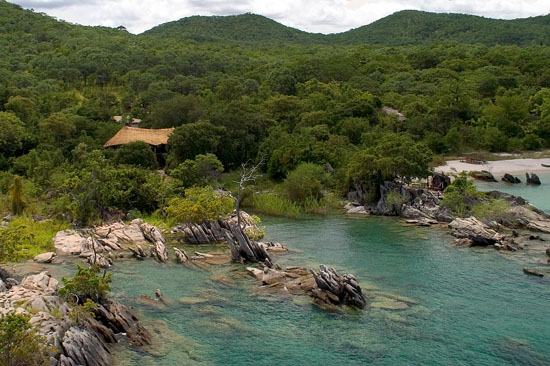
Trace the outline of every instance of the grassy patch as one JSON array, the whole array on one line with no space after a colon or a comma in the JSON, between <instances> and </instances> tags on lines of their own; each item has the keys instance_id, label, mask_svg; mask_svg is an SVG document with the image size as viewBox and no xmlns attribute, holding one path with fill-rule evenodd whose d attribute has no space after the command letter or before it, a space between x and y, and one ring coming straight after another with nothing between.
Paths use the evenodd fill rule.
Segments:
<instances>
[{"instance_id":1,"label":"grassy patch","mask_svg":"<svg viewBox=\"0 0 550 366\"><path fill-rule=\"evenodd\" d=\"M151 214L145 215L141 215L140 218L145 222L147 222L157 227L163 231L169 233L172 227L176 225L176 221L168 217L157 211Z\"/></svg>"},{"instance_id":2,"label":"grassy patch","mask_svg":"<svg viewBox=\"0 0 550 366\"><path fill-rule=\"evenodd\" d=\"M503 200L490 200L490 201L479 203L472 207L472 214L479 219L489 221L495 221L501 223L505 223L511 219L510 209L512 205L508 202Z\"/></svg>"},{"instance_id":3,"label":"grassy patch","mask_svg":"<svg viewBox=\"0 0 550 366\"><path fill-rule=\"evenodd\" d=\"M71 224L55 220L50 220L38 222L34 221L30 218L25 216L20 216L11 221L6 229L0 229L3 240L2 246L13 249L10 253L2 258L5 261L22 261L32 258L38 254L49 251L54 251L53 239L57 232L61 230L65 230L69 228Z\"/></svg>"},{"instance_id":4,"label":"grassy patch","mask_svg":"<svg viewBox=\"0 0 550 366\"><path fill-rule=\"evenodd\" d=\"M273 193L260 193L253 196L253 207L256 212L273 216L279 216L292 218L296 218L300 216L301 210L299 206L290 200Z\"/></svg>"}]
</instances>

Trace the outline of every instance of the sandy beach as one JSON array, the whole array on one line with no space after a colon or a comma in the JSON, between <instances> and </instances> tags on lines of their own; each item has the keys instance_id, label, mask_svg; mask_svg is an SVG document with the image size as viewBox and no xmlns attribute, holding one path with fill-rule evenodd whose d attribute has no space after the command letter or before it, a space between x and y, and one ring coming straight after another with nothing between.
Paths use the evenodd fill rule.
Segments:
<instances>
[{"instance_id":1,"label":"sandy beach","mask_svg":"<svg viewBox=\"0 0 550 366\"><path fill-rule=\"evenodd\" d=\"M501 176L506 173L518 175L518 174L533 173L550 173L550 168L543 167L541 164L545 164L550 165L550 158L535 159L531 158L526 158L524 159L516 159L492 161L488 161L484 164L478 165L461 162L458 160L449 160L446 165L436 167L434 171L445 173L478 171L483 170L489 171L496 176Z\"/></svg>"}]
</instances>

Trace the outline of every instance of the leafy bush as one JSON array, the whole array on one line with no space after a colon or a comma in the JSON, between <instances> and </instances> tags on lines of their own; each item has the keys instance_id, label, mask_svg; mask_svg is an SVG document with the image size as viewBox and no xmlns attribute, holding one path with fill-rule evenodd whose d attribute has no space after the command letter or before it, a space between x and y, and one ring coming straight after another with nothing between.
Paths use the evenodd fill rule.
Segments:
<instances>
[{"instance_id":1,"label":"leafy bush","mask_svg":"<svg viewBox=\"0 0 550 366\"><path fill-rule=\"evenodd\" d=\"M111 274L104 272L103 276L98 275L101 271L100 267L96 264L88 268L78 265L78 271L72 279L67 279L66 277L62 277L65 286L58 290L58 294L67 300L78 305L85 304L88 299L96 302L105 297L110 290Z\"/></svg>"},{"instance_id":2,"label":"leafy bush","mask_svg":"<svg viewBox=\"0 0 550 366\"><path fill-rule=\"evenodd\" d=\"M148 169L158 169L158 163L155 154L147 143L140 141L135 141L120 147L116 152L114 158L114 162L117 164L125 164Z\"/></svg>"},{"instance_id":3,"label":"leafy bush","mask_svg":"<svg viewBox=\"0 0 550 366\"><path fill-rule=\"evenodd\" d=\"M286 198L280 196L274 193L261 193L253 196L253 207L256 212L274 216L280 216L292 218L296 218L300 216L301 210L297 204L290 200Z\"/></svg>"},{"instance_id":4,"label":"leafy bush","mask_svg":"<svg viewBox=\"0 0 550 366\"><path fill-rule=\"evenodd\" d=\"M297 168L289 173L284 183L285 192L290 200L302 203L309 199L319 200L322 196L322 190L323 186L322 183L325 179L324 168L318 165L310 163L302 163L297 166Z\"/></svg>"},{"instance_id":5,"label":"leafy bush","mask_svg":"<svg viewBox=\"0 0 550 366\"><path fill-rule=\"evenodd\" d=\"M198 185L205 185L217 178L223 171L223 166L216 156L216 155L208 153L207 155L200 154L196 156L194 160L187 159L171 171L171 176L181 181L185 187L190 187Z\"/></svg>"},{"instance_id":6,"label":"leafy bush","mask_svg":"<svg viewBox=\"0 0 550 366\"><path fill-rule=\"evenodd\" d=\"M29 317L25 315L21 315L13 313L8 313L0 318L0 365L11 366L27 366L49 365L49 359L47 355L47 350L43 345L45 340L29 322Z\"/></svg>"},{"instance_id":7,"label":"leafy bush","mask_svg":"<svg viewBox=\"0 0 550 366\"><path fill-rule=\"evenodd\" d=\"M208 220L216 220L220 217L227 215L233 211L234 206L234 202L232 198L220 194L210 186L185 189L185 198L175 198L170 200L166 209L167 214L173 218L178 222L202 222Z\"/></svg>"},{"instance_id":8,"label":"leafy bush","mask_svg":"<svg viewBox=\"0 0 550 366\"><path fill-rule=\"evenodd\" d=\"M24 233L24 227L20 226L0 229L0 262L12 261L13 262L17 261L23 258L22 249L24 245L30 245L33 239L33 234Z\"/></svg>"},{"instance_id":9,"label":"leafy bush","mask_svg":"<svg viewBox=\"0 0 550 366\"><path fill-rule=\"evenodd\" d=\"M468 212L468 208L464 202L464 197L461 193L454 191L450 192L445 192L444 198L441 202L442 206L449 208L455 215L459 217L463 217L467 216Z\"/></svg>"}]
</instances>

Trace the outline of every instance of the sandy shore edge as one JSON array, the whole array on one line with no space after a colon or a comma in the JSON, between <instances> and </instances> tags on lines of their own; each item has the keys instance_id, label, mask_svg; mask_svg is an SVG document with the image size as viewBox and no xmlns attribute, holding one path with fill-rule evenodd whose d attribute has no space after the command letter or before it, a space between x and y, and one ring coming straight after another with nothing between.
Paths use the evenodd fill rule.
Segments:
<instances>
[{"instance_id":1,"label":"sandy shore edge","mask_svg":"<svg viewBox=\"0 0 550 366\"><path fill-rule=\"evenodd\" d=\"M535 159L533 158L527 158L523 159L516 159L492 161L488 161L484 164L480 164L480 165L461 162L458 160L449 160L446 165L435 167L434 171L448 174L450 173L467 172L485 170L490 172L496 176L501 176L506 173L513 174L538 173L536 174L546 173L550 173L550 168L543 167L541 164L545 164L550 165L550 158Z\"/></svg>"}]
</instances>

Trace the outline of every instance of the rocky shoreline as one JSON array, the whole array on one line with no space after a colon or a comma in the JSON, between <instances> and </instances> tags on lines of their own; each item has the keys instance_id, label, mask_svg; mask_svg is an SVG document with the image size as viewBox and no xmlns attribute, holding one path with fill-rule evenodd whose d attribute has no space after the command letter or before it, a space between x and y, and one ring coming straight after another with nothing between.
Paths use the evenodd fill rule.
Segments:
<instances>
[{"instance_id":1,"label":"rocky shoreline","mask_svg":"<svg viewBox=\"0 0 550 366\"><path fill-rule=\"evenodd\" d=\"M441 203L444 196L443 191L409 187L391 182L386 182L380 186L381 198L375 203L360 204L358 200L365 197L361 187L356 187L348 197L353 202L345 206L348 214L360 214L382 216L395 216L403 218L408 225L425 226L439 225L448 227L455 238L454 245L470 247L475 246L492 247L499 250L513 252L521 251L526 248L534 249L532 259L537 263L537 268L524 268L525 274L533 274L540 277L550 277L550 247L546 243L545 235L550 233L550 216L531 205L523 198L498 191L487 192L487 198L471 198L470 205L492 199L505 200L510 206L503 219L497 221L481 220L473 216L462 218L458 217L454 218L451 211ZM388 202L388 197L391 192L397 193L399 197L404 197L403 202L393 204ZM450 178L437 173L437 179L450 183ZM537 182L538 178L534 173L528 178Z\"/></svg>"},{"instance_id":2,"label":"rocky shoreline","mask_svg":"<svg viewBox=\"0 0 550 366\"><path fill-rule=\"evenodd\" d=\"M133 310L119 303L106 299L102 299L93 311L94 316L78 320L70 315L75 308L56 294L60 283L45 271L38 274L25 277L20 283L9 275L6 271L2 270L0 274L0 313L4 315L11 313L26 315L30 317L29 323L39 330L50 350L50 364L60 366L74 366L78 365L95 366L112 365L113 346L124 336L132 346L141 347L151 343L151 335L137 317Z\"/></svg>"},{"instance_id":3,"label":"rocky shoreline","mask_svg":"<svg viewBox=\"0 0 550 366\"><path fill-rule=\"evenodd\" d=\"M250 273L260 281L259 287L295 295L306 295L311 298L311 302L326 309L337 309L343 305L362 309L368 304L356 278L349 274L341 276L332 268L322 265L317 273L302 267L288 267L284 270L276 264L273 255L289 252L281 243L253 241L246 233L259 233L263 232L248 215L243 213L244 229L237 226L235 216L215 222L180 225L173 228L170 234L170 240L156 227L139 219L134 220L129 223L117 222L80 230L59 231L53 239L56 252L42 253L33 259L42 266L54 265L66 258L81 258L91 265L96 264L106 269L115 266L117 261L132 258L140 260L151 258L160 263L174 262L205 268L214 265L233 263L243 264L243 271ZM0 313L5 314L12 312L30 315L30 322L47 340L47 344L52 347L51 364L61 366L86 365L95 366L112 364L113 345L117 344L123 336L129 345L139 347L151 344L152 336L130 308L110 300L101 299L93 312L94 316L80 323L70 317L75 305L71 305L58 295L59 282L46 271L23 278L20 283L3 270L0 273ZM184 242L188 245L211 243L227 243L230 254L215 252L204 253L197 251L192 255L188 255L183 247L173 246L173 257L166 248L169 241ZM155 299L146 295L147 303L168 302L163 296L161 290L157 289Z\"/></svg>"}]
</instances>

